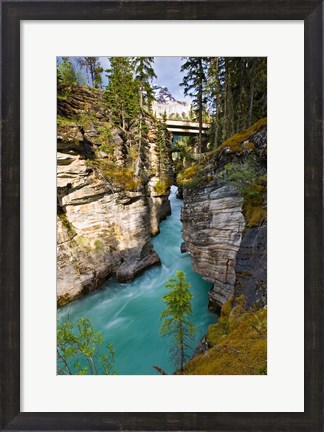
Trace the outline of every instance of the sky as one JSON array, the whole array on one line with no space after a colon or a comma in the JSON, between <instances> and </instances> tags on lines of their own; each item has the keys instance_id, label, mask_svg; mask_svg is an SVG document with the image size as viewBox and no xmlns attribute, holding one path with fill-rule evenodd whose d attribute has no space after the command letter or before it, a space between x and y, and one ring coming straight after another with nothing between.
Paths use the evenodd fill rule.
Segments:
<instances>
[{"instance_id":1,"label":"sky","mask_svg":"<svg viewBox=\"0 0 324 432\"><path fill-rule=\"evenodd\" d=\"M155 57L154 68L157 78L153 80L153 84L157 84L161 86L167 87L170 92L175 99L182 101L191 101L190 97L185 97L183 92L183 88L179 85L183 78L184 74L183 72L180 72L181 65L183 61L181 57L163 57ZM109 66L109 62L107 57L100 57L100 61L104 69L107 69ZM107 83L107 79L104 72L103 74L103 84L106 85Z\"/></svg>"},{"instance_id":2,"label":"sky","mask_svg":"<svg viewBox=\"0 0 324 432\"><path fill-rule=\"evenodd\" d=\"M190 101L190 98L184 96L183 92L183 88L179 85L183 78L184 73L179 71L183 62L181 57L155 57L154 68L158 79L154 79L153 84L158 84L167 87L170 92L176 99L181 101L184 100Z\"/></svg>"},{"instance_id":3,"label":"sky","mask_svg":"<svg viewBox=\"0 0 324 432\"><path fill-rule=\"evenodd\" d=\"M181 57L154 57L154 65L153 65L157 78L153 80L153 84L157 84L161 86L167 87L170 92L175 99L182 101L186 100L190 102L192 100L188 97L184 97L183 88L179 85L183 78L184 73L179 71L183 62ZM101 63L104 69L108 69L109 63L107 57L100 57ZM107 82L105 77L104 84Z\"/></svg>"}]
</instances>

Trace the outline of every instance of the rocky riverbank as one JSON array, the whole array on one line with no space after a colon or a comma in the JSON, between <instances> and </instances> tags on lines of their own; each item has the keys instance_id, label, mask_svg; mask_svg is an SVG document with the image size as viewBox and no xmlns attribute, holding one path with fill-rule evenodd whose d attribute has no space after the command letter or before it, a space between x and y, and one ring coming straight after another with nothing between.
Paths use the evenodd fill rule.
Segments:
<instances>
[{"instance_id":1,"label":"rocky riverbank","mask_svg":"<svg viewBox=\"0 0 324 432\"><path fill-rule=\"evenodd\" d=\"M182 212L184 247L191 255L194 270L214 284L209 294L209 307L220 315L218 323L211 326L196 351L196 356L186 365L185 374L266 374L267 268L267 203L266 192L267 134L266 120L261 120L248 130L235 135L215 150L203 156L198 163L184 170L179 177L184 188L184 204Z\"/></svg>"},{"instance_id":2,"label":"rocky riverbank","mask_svg":"<svg viewBox=\"0 0 324 432\"><path fill-rule=\"evenodd\" d=\"M153 265L158 265L160 261L150 242L151 236L159 233L159 223L171 212L168 198L170 182L165 180L165 166L163 179L161 178L156 139L157 124L149 115L145 118L149 131L140 150L142 156L138 157L140 165L140 175L136 175L133 169L127 164L136 139L131 130L125 131L114 127L106 108L102 92L96 89L77 86L58 99L57 158L57 305L62 305L86 293L94 290L110 277L115 275L118 281L128 282L145 269Z\"/></svg>"}]
</instances>

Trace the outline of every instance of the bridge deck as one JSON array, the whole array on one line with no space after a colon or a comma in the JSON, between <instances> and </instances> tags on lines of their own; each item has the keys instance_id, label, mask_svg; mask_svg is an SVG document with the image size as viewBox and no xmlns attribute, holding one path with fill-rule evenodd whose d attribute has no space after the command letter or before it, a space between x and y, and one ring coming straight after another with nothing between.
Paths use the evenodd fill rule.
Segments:
<instances>
[{"instance_id":1,"label":"bridge deck","mask_svg":"<svg viewBox=\"0 0 324 432\"><path fill-rule=\"evenodd\" d=\"M168 131L171 132L176 135L179 134L185 135L188 134L197 134L199 133L199 129L196 128L194 129L183 128L167 127ZM202 129L202 133L205 134L207 133L207 131L206 129Z\"/></svg>"},{"instance_id":2,"label":"bridge deck","mask_svg":"<svg viewBox=\"0 0 324 432\"><path fill-rule=\"evenodd\" d=\"M168 128L168 129L172 127L176 128L187 129L199 129L199 123L197 122L188 121L184 120L166 120L166 122L165 123ZM202 124L202 129L209 129L210 125L211 124L205 123Z\"/></svg>"}]
</instances>

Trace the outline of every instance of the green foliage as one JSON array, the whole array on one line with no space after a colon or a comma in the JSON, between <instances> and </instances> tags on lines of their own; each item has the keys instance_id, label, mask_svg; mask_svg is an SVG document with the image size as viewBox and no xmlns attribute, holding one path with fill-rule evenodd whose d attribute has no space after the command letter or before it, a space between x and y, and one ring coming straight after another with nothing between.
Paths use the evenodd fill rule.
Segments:
<instances>
[{"instance_id":1,"label":"green foliage","mask_svg":"<svg viewBox=\"0 0 324 432\"><path fill-rule=\"evenodd\" d=\"M247 186L243 192L243 203L242 212L245 218L246 223L246 227L255 227L265 223L267 219L267 208L265 198L266 200L267 188L267 176L259 176L256 181L251 184Z\"/></svg>"},{"instance_id":2,"label":"green foliage","mask_svg":"<svg viewBox=\"0 0 324 432\"><path fill-rule=\"evenodd\" d=\"M175 143L174 145L173 152L179 153L179 157L183 160L190 161L194 161L194 156L193 158L191 139L189 136L183 136L185 137L180 137Z\"/></svg>"},{"instance_id":3,"label":"green foliage","mask_svg":"<svg viewBox=\"0 0 324 432\"><path fill-rule=\"evenodd\" d=\"M192 295L190 291L190 283L186 282L185 272L181 271L177 271L175 277L170 278L165 287L170 291L162 299L166 305L166 309L161 314L161 320L163 321L160 332L163 337L171 337L171 343L170 354L176 368L183 371L185 361L189 358L189 351L191 347L191 343L196 332L196 329L194 325L190 320L192 313L192 304L191 306Z\"/></svg>"},{"instance_id":4,"label":"green foliage","mask_svg":"<svg viewBox=\"0 0 324 432\"><path fill-rule=\"evenodd\" d=\"M202 186L207 184L213 179L213 175L208 175L204 170L204 165L201 163L194 163L193 165L184 169L178 173L177 178L177 184L185 188L192 188Z\"/></svg>"},{"instance_id":5,"label":"green foliage","mask_svg":"<svg viewBox=\"0 0 324 432\"><path fill-rule=\"evenodd\" d=\"M169 174L171 170L170 161L170 151L168 143L167 129L162 123L158 123L157 127L156 144L156 150L158 158L158 172L157 174L162 182L166 183L168 182Z\"/></svg>"},{"instance_id":6,"label":"green foliage","mask_svg":"<svg viewBox=\"0 0 324 432\"><path fill-rule=\"evenodd\" d=\"M99 160L88 161L89 165L98 169L102 173L113 189L119 190L132 191L136 191L140 185L139 180L135 178L134 171L132 168L126 167L122 167L117 165L113 162L106 159L97 159Z\"/></svg>"},{"instance_id":7,"label":"green foliage","mask_svg":"<svg viewBox=\"0 0 324 432\"><path fill-rule=\"evenodd\" d=\"M102 86L102 79L101 75L103 71L103 69L100 63L99 57L78 57L77 60L81 70L85 70L88 85L97 88L101 88Z\"/></svg>"},{"instance_id":8,"label":"green foliage","mask_svg":"<svg viewBox=\"0 0 324 432\"><path fill-rule=\"evenodd\" d=\"M65 117L58 115L57 118L57 124L59 127L70 126L76 126L76 119L72 119L67 117Z\"/></svg>"},{"instance_id":9,"label":"green foliage","mask_svg":"<svg viewBox=\"0 0 324 432\"><path fill-rule=\"evenodd\" d=\"M76 116L75 117L75 122L84 129L86 130L91 128L92 124L95 122L97 122L97 117L96 119L95 113L87 110L85 110L81 112Z\"/></svg>"},{"instance_id":10,"label":"green foliage","mask_svg":"<svg viewBox=\"0 0 324 432\"><path fill-rule=\"evenodd\" d=\"M109 82L105 92L105 97L108 106L112 114L113 121L124 129L129 129L131 122L138 115L140 107L139 96L139 89L138 82L134 80L132 66L128 57L112 57L110 60L110 69L107 70L107 74Z\"/></svg>"},{"instance_id":11,"label":"green foliage","mask_svg":"<svg viewBox=\"0 0 324 432\"><path fill-rule=\"evenodd\" d=\"M207 101L207 95L205 91L207 80L207 73L208 57L184 57L185 61L181 67L181 72L186 72L183 81L180 85L184 87L184 94L189 95L192 99L192 106L194 111L198 117L199 126L198 147L198 153L201 153L202 149L202 132L203 114Z\"/></svg>"},{"instance_id":12,"label":"green foliage","mask_svg":"<svg viewBox=\"0 0 324 432\"><path fill-rule=\"evenodd\" d=\"M57 78L58 82L64 86L70 86L78 82L77 74L76 73L74 67L72 63L69 59L69 57L63 57L63 61L61 62L57 68Z\"/></svg>"},{"instance_id":13,"label":"green foliage","mask_svg":"<svg viewBox=\"0 0 324 432\"><path fill-rule=\"evenodd\" d=\"M114 360L115 352L111 344L107 345L101 353L100 349L103 342L102 334L96 331L90 321L87 317L81 317L76 324L72 321L58 322L57 329L57 373L60 375L97 375L102 374L106 375L115 373L114 368Z\"/></svg>"},{"instance_id":14,"label":"green foliage","mask_svg":"<svg viewBox=\"0 0 324 432\"><path fill-rule=\"evenodd\" d=\"M243 194L247 187L247 186L256 181L257 178L260 174L260 169L257 163L254 155L249 155L251 156L247 158L241 163L229 163L224 166L224 173L226 176L227 181L233 184L237 187L241 194Z\"/></svg>"},{"instance_id":15,"label":"green foliage","mask_svg":"<svg viewBox=\"0 0 324 432\"><path fill-rule=\"evenodd\" d=\"M106 121L103 125L98 127L98 131L100 134L99 138L99 142L103 145L108 146L112 139L112 135L111 128L110 124L107 122ZM101 149L104 151L106 151L102 149L104 148Z\"/></svg>"},{"instance_id":16,"label":"green foliage","mask_svg":"<svg viewBox=\"0 0 324 432\"><path fill-rule=\"evenodd\" d=\"M157 78L152 65L154 62L154 57L133 57L132 61L134 68L135 75L135 79L138 83L139 90L140 94L140 104L141 108L146 107L151 111L152 103L154 99L154 93L150 83L153 78Z\"/></svg>"},{"instance_id":17,"label":"green foliage","mask_svg":"<svg viewBox=\"0 0 324 432\"><path fill-rule=\"evenodd\" d=\"M209 110L212 115L211 140L212 146L215 148L226 139L242 129L246 129L258 119L266 116L267 112L267 59L263 57L211 57L208 59L209 65L207 75L207 83L206 92L208 96L208 104Z\"/></svg>"},{"instance_id":18,"label":"green foliage","mask_svg":"<svg viewBox=\"0 0 324 432\"><path fill-rule=\"evenodd\" d=\"M267 186L267 178L264 171L257 163L254 155L252 155L241 164L235 163L230 163L225 165L224 172L228 181L236 186L243 197L243 201L242 212L245 218L246 223L246 227L253 227L258 226L265 222L267 218L266 198Z\"/></svg>"}]
</instances>

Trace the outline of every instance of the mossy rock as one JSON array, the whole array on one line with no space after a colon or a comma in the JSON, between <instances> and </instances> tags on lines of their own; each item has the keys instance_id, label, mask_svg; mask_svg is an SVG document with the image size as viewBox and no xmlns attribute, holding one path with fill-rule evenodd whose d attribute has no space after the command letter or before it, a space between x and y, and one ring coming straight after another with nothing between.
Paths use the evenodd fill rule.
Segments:
<instances>
[{"instance_id":1,"label":"mossy rock","mask_svg":"<svg viewBox=\"0 0 324 432\"><path fill-rule=\"evenodd\" d=\"M229 150L231 153L235 153L240 152L246 150L254 150L255 148L254 144L249 141L250 136L258 131L267 124L267 118L263 118L258 121L249 128L244 131L235 134L229 138L221 145L212 152L217 155L221 153L225 149Z\"/></svg>"},{"instance_id":2,"label":"mossy rock","mask_svg":"<svg viewBox=\"0 0 324 432\"><path fill-rule=\"evenodd\" d=\"M224 304L220 318L217 324L209 326L207 334L207 340L212 347L204 353L197 356L190 360L185 367L184 373L192 375L262 375L266 374L267 362L267 311L266 307L256 311L244 310L244 299L237 299L234 306L233 299ZM224 321L227 326L227 334L224 333L223 329Z\"/></svg>"},{"instance_id":3,"label":"mossy rock","mask_svg":"<svg viewBox=\"0 0 324 432\"><path fill-rule=\"evenodd\" d=\"M168 180L159 180L154 187L154 191L159 195L165 195L168 191L171 185L171 182Z\"/></svg>"},{"instance_id":4,"label":"mossy rock","mask_svg":"<svg viewBox=\"0 0 324 432\"><path fill-rule=\"evenodd\" d=\"M250 227L248 228L259 226L267 221L267 209L265 204L265 200L267 191L267 187L266 176L261 176L257 181L246 187L243 193L243 201L242 212L245 218L246 223L246 227Z\"/></svg>"},{"instance_id":5,"label":"mossy rock","mask_svg":"<svg viewBox=\"0 0 324 432\"><path fill-rule=\"evenodd\" d=\"M110 161L106 159L97 159L92 161L90 160L88 161L89 165L99 170L114 189L118 190L131 191L137 191L140 185L139 180L135 178L135 174L133 169L128 167L121 167Z\"/></svg>"}]
</instances>

